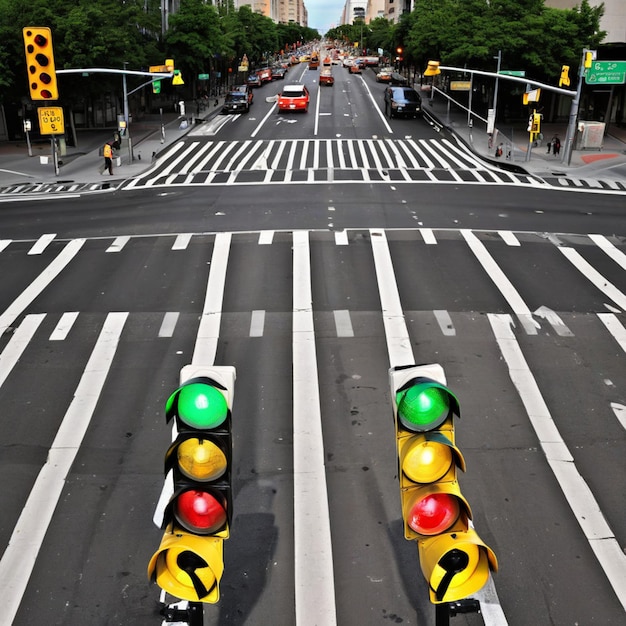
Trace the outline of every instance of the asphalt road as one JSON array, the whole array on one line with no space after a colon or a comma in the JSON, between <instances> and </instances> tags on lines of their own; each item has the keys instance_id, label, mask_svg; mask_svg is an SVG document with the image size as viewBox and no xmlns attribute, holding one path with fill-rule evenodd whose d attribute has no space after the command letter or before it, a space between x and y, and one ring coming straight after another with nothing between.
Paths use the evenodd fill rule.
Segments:
<instances>
[{"instance_id":1,"label":"asphalt road","mask_svg":"<svg viewBox=\"0 0 626 626\"><path fill-rule=\"evenodd\" d=\"M500 571L492 577L498 597L482 594L484 613L454 617L453 624L622 624L624 620L625 460L624 314L626 294L622 196L497 184L389 183L185 186L125 189L114 193L3 204L0 208L0 334L0 422L3 434L0 586L6 624L159 624L159 589L146 580L146 566L162 536L151 520L163 483L163 456L171 437L162 408L183 367L204 350L198 327L207 316L219 316L213 363L237 367L234 416L234 519L225 554L220 604L206 607L205 624L333 624L389 624L435 624L413 544L403 540L388 369L402 359L441 364L462 405L456 438L468 464L460 484L473 509L475 529L498 556ZM384 120L379 114L381 85L336 67L337 84L318 93L314 74L298 67L315 98L309 114L279 117L260 96L277 92L280 85L268 85L255 94L254 115L228 121L209 142L257 140L398 137L440 141L440 136L422 120ZM331 571L312 572L294 557L300 551L294 470L295 408L302 406L301 362L293 320L303 312L311 316L315 367L305 379L320 414L329 512ZM313 598L293 584L296 573L332 580L333 594ZM301 289L311 286L311 307L300 306ZM225 269L223 292L214 277ZM405 330L392 326L403 318Z\"/></svg>"}]
</instances>

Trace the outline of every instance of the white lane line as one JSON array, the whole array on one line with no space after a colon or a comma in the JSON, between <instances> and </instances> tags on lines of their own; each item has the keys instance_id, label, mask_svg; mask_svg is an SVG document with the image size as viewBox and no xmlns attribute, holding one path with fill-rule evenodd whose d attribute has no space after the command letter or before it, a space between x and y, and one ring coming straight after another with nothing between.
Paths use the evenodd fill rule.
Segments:
<instances>
[{"instance_id":1,"label":"white lane line","mask_svg":"<svg viewBox=\"0 0 626 626\"><path fill-rule=\"evenodd\" d=\"M396 281L392 262L385 231L381 229L370 229L371 240L381 305L390 363L392 367L403 365L411 365L415 363L409 335L405 321Z\"/></svg>"},{"instance_id":2,"label":"white lane line","mask_svg":"<svg viewBox=\"0 0 626 626\"><path fill-rule=\"evenodd\" d=\"M419 231L421 234L425 244L430 245L436 245L437 241L435 236L433 230L428 228L420 228Z\"/></svg>"},{"instance_id":3,"label":"white lane line","mask_svg":"<svg viewBox=\"0 0 626 626\"><path fill-rule=\"evenodd\" d=\"M520 246L521 244L517 238L512 231L508 231L500 230L498 233L502 239L507 245L512 246Z\"/></svg>"},{"instance_id":4,"label":"white lane line","mask_svg":"<svg viewBox=\"0 0 626 626\"><path fill-rule=\"evenodd\" d=\"M349 310L333 310L334 315L337 337L354 337L354 333Z\"/></svg>"},{"instance_id":5,"label":"white lane line","mask_svg":"<svg viewBox=\"0 0 626 626\"><path fill-rule=\"evenodd\" d=\"M171 250L186 250L192 238L192 233L182 233L178 234L173 245L172 246Z\"/></svg>"},{"instance_id":6,"label":"white lane line","mask_svg":"<svg viewBox=\"0 0 626 626\"><path fill-rule=\"evenodd\" d=\"M608 240L605 236L594 234L588 234L589 238L603 251L624 269L626 270L626 255Z\"/></svg>"},{"instance_id":7,"label":"white lane line","mask_svg":"<svg viewBox=\"0 0 626 626\"><path fill-rule=\"evenodd\" d=\"M293 403L294 507L295 596L296 626L336 625L335 588L328 500L324 457L312 299L309 235L307 231L294 231L293 236Z\"/></svg>"},{"instance_id":8,"label":"white lane line","mask_svg":"<svg viewBox=\"0 0 626 626\"><path fill-rule=\"evenodd\" d=\"M113 242L106 250L107 253L116 253L121 251L130 240L130 236L118 236Z\"/></svg>"},{"instance_id":9,"label":"white lane line","mask_svg":"<svg viewBox=\"0 0 626 626\"><path fill-rule=\"evenodd\" d=\"M617 342L623 351L626 352L626 330L622 324L619 321L616 315L612 313L598 313L597 316Z\"/></svg>"},{"instance_id":10,"label":"white lane line","mask_svg":"<svg viewBox=\"0 0 626 626\"><path fill-rule=\"evenodd\" d=\"M523 403L530 421L536 433L547 460L573 513L623 607L626 609L626 557L607 522L589 487L576 468L573 457L561 436L543 398L540 390L511 328L512 322L510 315L499 315L489 314L488 318L495 338L509 369L509 375Z\"/></svg>"},{"instance_id":11,"label":"white lane line","mask_svg":"<svg viewBox=\"0 0 626 626\"><path fill-rule=\"evenodd\" d=\"M454 336L457 334L450 316L447 310L434 310L433 312L440 328L442 332L445 336Z\"/></svg>"},{"instance_id":12,"label":"white lane line","mask_svg":"<svg viewBox=\"0 0 626 626\"><path fill-rule=\"evenodd\" d=\"M559 246L558 249L597 289L601 291L623 310L626 311L626 295L611 283L582 257L578 251L572 248L564 246Z\"/></svg>"},{"instance_id":13,"label":"white lane line","mask_svg":"<svg viewBox=\"0 0 626 626\"><path fill-rule=\"evenodd\" d=\"M203 310L198 331L191 365L213 365L215 360L221 320L225 280L231 241L232 233L218 233L215 239Z\"/></svg>"},{"instance_id":14,"label":"white lane line","mask_svg":"<svg viewBox=\"0 0 626 626\"><path fill-rule=\"evenodd\" d=\"M252 310L249 334L250 337L259 337L263 336L264 330L265 314L265 310Z\"/></svg>"},{"instance_id":15,"label":"white lane line","mask_svg":"<svg viewBox=\"0 0 626 626\"><path fill-rule=\"evenodd\" d=\"M57 325L49 338L50 341L60 341L65 340L79 315L79 312L75 311L76 312L65 312L61 317Z\"/></svg>"},{"instance_id":16,"label":"white lane line","mask_svg":"<svg viewBox=\"0 0 626 626\"><path fill-rule=\"evenodd\" d=\"M26 347L31 340L39 326L45 317L45 314L37 314L35 315L27 315L23 321L13 334L7 345L0 354L0 388L3 384L15 365L19 360Z\"/></svg>"},{"instance_id":17,"label":"white lane line","mask_svg":"<svg viewBox=\"0 0 626 626\"><path fill-rule=\"evenodd\" d=\"M465 229L461 229L460 232L465 239L469 247L483 267L487 274L506 300L527 334L532 335L537 335L537 330L541 326L533 318L530 310L515 288L504 273L491 256L484 245L472 231Z\"/></svg>"},{"instance_id":18,"label":"white lane line","mask_svg":"<svg viewBox=\"0 0 626 626\"><path fill-rule=\"evenodd\" d=\"M20 605L53 514L66 484L66 480L91 420L111 366L128 313L116 312L108 315L89 360L48 454L46 462L41 469L11 536L9 543L0 561L0 600L4 623L12 624Z\"/></svg>"},{"instance_id":19,"label":"white lane line","mask_svg":"<svg viewBox=\"0 0 626 626\"><path fill-rule=\"evenodd\" d=\"M7 239L3 240L0 240L0 252L4 250L12 241L11 239Z\"/></svg>"},{"instance_id":20,"label":"white lane line","mask_svg":"<svg viewBox=\"0 0 626 626\"><path fill-rule=\"evenodd\" d=\"M43 234L32 247L27 254L30 255L38 255L42 253L52 242L56 236L56 233Z\"/></svg>"},{"instance_id":21,"label":"white lane line","mask_svg":"<svg viewBox=\"0 0 626 626\"><path fill-rule=\"evenodd\" d=\"M179 317L179 312L166 312L163 318L161 326L158 332L158 337L172 337L178 321Z\"/></svg>"},{"instance_id":22,"label":"white lane line","mask_svg":"<svg viewBox=\"0 0 626 626\"><path fill-rule=\"evenodd\" d=\"M65 267L78 252L85 242L85 239L74 239L68 243L52 262L40 274L13 302L0 316L0 337L14 321L52 281Z\"/></svg>"}]
</instances>

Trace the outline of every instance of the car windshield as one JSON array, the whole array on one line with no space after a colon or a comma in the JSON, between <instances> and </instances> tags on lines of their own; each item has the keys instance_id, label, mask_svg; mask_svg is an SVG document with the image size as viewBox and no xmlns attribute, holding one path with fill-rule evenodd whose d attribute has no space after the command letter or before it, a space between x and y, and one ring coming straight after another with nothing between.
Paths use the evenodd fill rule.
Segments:
<instances>
[{"instance_id":1,"label":"car windshield","mask_svg":"<svg viewBox=\"0 0 626 626\"><path fill-rule=\"evenodd\" d=\"M226 101L244 101L246 100L246 96L244 93L240 92L235 92L227 94Z\"/></svg>"},{"instance_id":2,"label":"car windshield","mask_svg":"<svg viewBox=\"0 0 626 626\"><path fill-rule=\"evenodd\" d=\"M406 100L410 102L418 102L420 99L420 97L415 90L409 89L411 90L394 90L394 98Z\"/></svg>"}]
</instances>

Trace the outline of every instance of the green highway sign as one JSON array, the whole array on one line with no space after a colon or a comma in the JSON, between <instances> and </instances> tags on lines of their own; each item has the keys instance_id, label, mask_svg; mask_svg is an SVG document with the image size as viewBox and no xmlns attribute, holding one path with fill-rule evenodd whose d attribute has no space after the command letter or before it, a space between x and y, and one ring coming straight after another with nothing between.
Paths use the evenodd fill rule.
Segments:
<instances>
[{"instance_id":1,"label":"green highway sign","mask_svg":"<svg viewBox=\"0 0 626 626\"><path fill-rule=\"evenodd\" d=\"M209 80L209 74L198 74L198 80Z\"/></svg>"},{"instance_id":2,"label":"green highway sign","mask_svg":"<svg viewBox=\"0 0 626 626\"><path fill-rule=\"evenodd\" d=\"M508 70L500 70L498 73L502 75L506 75L518 77L525 77L525 71L521 70L522 71Z\"/></svg>"},{"instance_id":3,"label":"green highway sign","mask_svg":"<svg viewBox=\"0 0 626 626\"><path fill-rule=\"evenodd\" d=\"M626 61L593 61L591 68L585 69L585 80L587 84L624 84L626 81Z\"/></svg>"}]
</instances>

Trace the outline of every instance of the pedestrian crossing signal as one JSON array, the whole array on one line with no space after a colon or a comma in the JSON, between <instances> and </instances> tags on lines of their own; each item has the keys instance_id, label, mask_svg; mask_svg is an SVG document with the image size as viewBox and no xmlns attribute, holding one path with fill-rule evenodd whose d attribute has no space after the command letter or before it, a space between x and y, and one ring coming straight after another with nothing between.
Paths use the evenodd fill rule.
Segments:
<instances>
[{"instance_id":1,"label":"pedestrian crossing signal","mask_svg":"<svg viewBox=\"0 0 626 626\"><path fill-rule=\"evenodd\" d=\"M187 365L181 372L181 384L168 398L165 409L166 421L174 421L175 436L165 455L165 473L173 481L173 494L165 508L161 526L166 530L160 545L148 564L148 576L167 592L183 600L208 603L219 601L219 583L224 569L223 556L223 540L228 539L232 513L232 456L231 415L234 392L235 368L228 366L197 367Z\"/></svg>"},{"instance_id":2,"label":"pedestrian crossing signal","mask_svg":"<svg viewBox=\"0 0 626 626\"><path fill-rule=\"evenodd\" d=\"M457 398L445 385L445 376L439 364L391 368L389 372L396 436L401 505L405 539L417 541L420 568L429 586L430 600L435 604L463 599L477 591L487 582L489 571L497 569L497 561L494 553L478 536L470 523L472 513L468 502L461 492L457 477L457 470L465 471L465 460L455 442L454 419L460 417L460 407Z\"/></svg>"}]
</instances>

